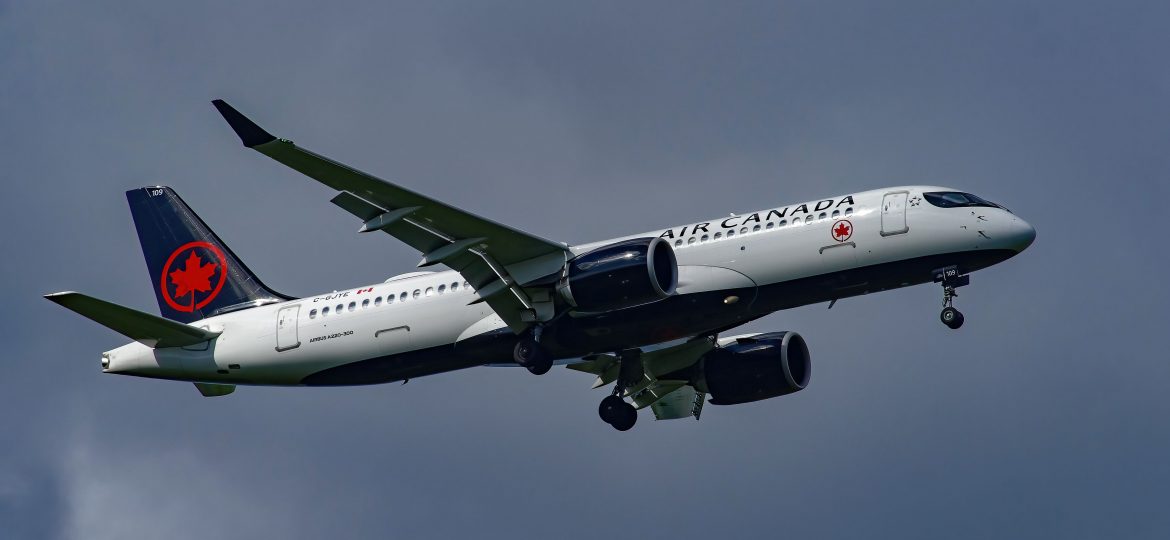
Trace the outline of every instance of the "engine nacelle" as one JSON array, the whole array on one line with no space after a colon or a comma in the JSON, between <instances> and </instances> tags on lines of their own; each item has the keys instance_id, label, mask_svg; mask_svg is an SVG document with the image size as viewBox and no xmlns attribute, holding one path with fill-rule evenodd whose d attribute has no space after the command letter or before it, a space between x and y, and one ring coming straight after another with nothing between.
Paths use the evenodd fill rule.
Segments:
<instances>
[{"instance_id":1,"label":"engine nacelle","mask_svg":"<svg viewBox=\"0 0 1170 540\"><path fill-rule=\"evenodd\" d=\"M669 243L659 238L640 238L607 245L576 257L568 262L557 288L562 297L573 307L586 312L600 312L641 305L668 297L674 293L678 278L677 260Z\"/></svg>"},{"instance_id":2,"label":"engine nacelle","mask_svg":"<svg viewBox=\"0 0 1170 540\"><path fill-rule=\"evenodd\" d=\"M707 391L711 395L710 403L720 405L752 402L793 393L806 388L811 376L811 359L807 344L797 332L782 331L741 338L728 345L717 348L704 355L701 362L703 379L698 389Z\"/></svg>"}]
</instances>

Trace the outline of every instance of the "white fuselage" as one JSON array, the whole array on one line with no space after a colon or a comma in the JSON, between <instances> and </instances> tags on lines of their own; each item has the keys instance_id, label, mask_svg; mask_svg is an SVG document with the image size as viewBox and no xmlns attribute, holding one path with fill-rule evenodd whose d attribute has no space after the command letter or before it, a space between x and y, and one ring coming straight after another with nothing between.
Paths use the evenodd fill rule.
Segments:
<instances>
[{"instance_id":1,"label":"white fuselage","mask_svg":"<svg viewBox=\"0 0 1170 540\"><path fill-rule=\"evenodd\" d=\"M751 301L763 306L744 321L767 312L779 299L769 298L771 287L802 279L916 259L979 251L1020 252L1036 235L1030 224L1001 208L941 208L924 202L920 193L952 189L906 185L704 221L624 238L663 237L674 247L679 269L678 296L733 289L759 291ZM448 271L405 275L377 284L225 313L191 324L223 334L210 342L193 347L153 349L135 342L103 354L104 372L192 381L231 384L298 385L309 375L349 363L457 344L465 340L507 327L485 302L471 303L478 298L457 272ZM620 238L572 247L576 255L624 239ZM841 297L890 287L867 288L863 282ZM913 275L893 287L924 282L921 275ZM824 291L817 300L835 298L833 291ZM579 350L578 355L603 351ZM656 341L648 337L636 346Z\"/></svg>"}]
</instances>

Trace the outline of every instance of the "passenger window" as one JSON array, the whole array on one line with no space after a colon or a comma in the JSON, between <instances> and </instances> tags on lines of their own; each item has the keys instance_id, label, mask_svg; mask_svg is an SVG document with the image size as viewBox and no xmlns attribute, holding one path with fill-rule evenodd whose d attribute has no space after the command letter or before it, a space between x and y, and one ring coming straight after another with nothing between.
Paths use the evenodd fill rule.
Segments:
<instances>
[{"instance_id":1,"label":"passenger window","mask_svg":"<svg viewBox=\"0 0 1170 540\"><path fill-rule=\"evenodd\" d=\"M766 229L768 229L769 230L774 228L775 226L776 225L772 222L768 222L766 225Z\"/></svg>"},{"instance_id":2,"label":"passenger window","mask_svg":"<svg viewBox=\"0 0 1170 540\"><path fill-rule=\"evenodd\" d=\"M822 212L821 212L818 217L818 221L826 219L826 213Z\"/></svg>"},{"instance_id":3,"label":"passenger window","mask_svg":"<svg viewBox=\"0 0 1170 540\"><path fill-rule=\"evenodd\" d=\"M459 285L456 281L455 283L452 283L450 288L452 292L456 291L459 287Z\"/></svg>"},{"instance_id":4,"label":"passenger window","mask_svg":"<svg viewBox=\"0 0 1170 540\"><path fill-rule=\"evenodd\" d=\"M324 307L322 310L322 315L323 317L328 315L330 311L330 308L328 307Z\"/></svg>"},{"instance_id":5,"label":"passenger window","mask_svg":"<svg viewBox=\"0 0 1170 540\"><path fill-rule=\"evenodd\" d=\"M851 216L853 214L853 210L852 207L847 207L847 208L844 215L847 217Z\"/></svg>"},{"instance_id":6,"label":"passenger window","mask_svg":"<svg viewBox=\"0 0 1170 540\"><path fill-rule=\"evenodd\" d=\"M753 232L757 232L761 230L761 226L757 224L757 225L754 226L752 230Z\"/></svg>"},{"instance_id":7,"label":"passenger window","mask_svg":"<svg viewBox=\"0 0 1170 540\"><path fill-rule=\"evenodd\" d=\"M682 241L683 240L679 239L675 241L674 246L677 247L681 247L682 245Z\"/></svg>"},{"instance_id":8,"label":"passenger window","mask_svg":"<svg viewBox=\"0 0 1170 540\"><path fill-rule=\"evenodd\" d=\"M317 315L318 311L317 309L314 309L310 311L309 316L310 319L315 319Z\"/></svg>"},{"instance_id":9,"label":"passenger window","mask_svg":"<svg viewBox=\"0 0 1170 540\"><path fill-rule=\"evenodd\" d=\"M381 296L379 296L375 298L374 305L376 307L380 306L383 300Z\"/></svg>"},{"instance_id":10,"label":"passenger window","mask_svg":"<svg viewBox=\"0 0 1170 540\"><path fill-rule=\"evenodd\" d=\"M690 245L694 244L696 242L696 238L692 236L693 237L688 238L687 244Z\"/></svg>"},{"instance_id":11,"label":"passenger window","mask_svg":"<svg viewBox=\"0 0 1170 540\"><path fill-rule=\"evenodd\" d=\"M838 210L834 210L832 214L832 218L836 219L837 218L840 216L840 211Z\"/></svg>"},{"instance_id":12,"label":"passenger window","mask_svg":"<svg viewBox=\"0 0 1170 540\"><path fill-rule=\"evenodd\" d=\"M731 229L727 231L727 237L730 238L734 236L735 234L735 230L733 229Z\"/></svg>"},{"instance_id":13,"label":"passenger window","mask_svg":"<svg viewBox=\"0 0 1170 540\"><path fill-rule=\"evenodd\" d=\"M339 304L335 306L335 314L339 314L343 312L344 308L344 304Z\"/></svg>"},{"instance_id":14,"label":"passenger window","mask_svg":"<svg viewBox=\"0 0 1170 540\"><path fill-rule=\"evenodd\" d=\"M722 238L722 232L718 232L714 234L714 239L717 240L721 238Z\"/></svg>"},{"instance_id":15,"label":"passenger window","mask_svg":"<svg viewBox=\"0 0 1170 540\"><path fill-rule=\"evenodd\" d=\"M748 228L746 227L742 227L739 232L742 236L742 234L747 234L748 230Z\"/></svg>"},{"instance_id":16,"label":"passenger window","mask_svg":"<svg viewBox=\"0 0 1170 540\"><path fill-rule=\"evenodd\" d=\"M425 296L428 297L432 296L434 293L434 288L432 287L427 287L425 291Z\"/></svg>"},{"instance_id":17,"label":"passenger window","mask_svg":"<svg viewBox=\"0 0 1170 540\"><path fill-rule=\"evenodd\" d=\"M781 220L779 223L779 227L782 228L786 226L787 224L787 220L785 219L786 220Z\"/></svg>"},{"instance_id":18,"label":"passenger window","mask_svg":"<svg viewBox=\"0 0 1170 540\"><path fill-rule=\"evenodd\" d=\"M709 235L705 234L701 237L700 242L704 243L708 241L709 239Z\"/></svg>"},{"instance_id":19,"label":"passenger window","mask_svg":"<svg viewBox=\"0 0 1170 540\"><path fill-rule=\"evenodd\" d=\"M399 302L403 302L407 300L408 294L407 292L402 292L399 297Z\"/></svg>"},{"instance_id":20,"label":"passenger window","mask_svg":"<svg viewBox=\"0 0 1170 540\"><path fill-rule=\"evenodd\" d=\"M394 294L391 294L386 297L386 301L388 305L395 302L396 297Z\"/></svg>"},{"instance_id":21,"label":"passenger window","mask_svg":"<svg viewBox=\"0 0 1170 540\"><path fill-rule=\"evenodd\" d=\"M444 293L446 289L446 285L445 284L441 284L438 288L437 291L439 294L443 294Z\"/></svg>"},{"instance_id":22,"label":"passenger window","mask_svg":"<svg viewBox=\"0 0 1170 540\"><path fill-rule=\"evenodd\" d=\"M805 218L805 224L809 224L813 221L814 217L811 214Z\"/></svg>"},{"instance_id":23,"label":"passenger window","mask_svg":"<svg viewBox=\"0 0 1170 540\"><path fill-rule=\"evenodd\" d=\"M419 299L421 296L421 290L417 289L413 291L412 298L415 299Z\"/></svg>"},{"instance_id":24,"label":"passenger window","mask_svg":"<svg viewBox=\"0 0 1170 540\"><path fill-rule=\"evenodd\" d=\"M465 289L470 288L469 283L468 281L464 281L463 284L463 286Z\"/></svg>"},{"instance_id":25,"label":"passenger window","mask_svg":"<svg viewBox=\"0 0 1170 540\"><path fill-rule=\"evenodd\" d=\"M368 299L364 299L362 303L362 307L363 309L368 308L370 304L370 300L367 298Z\"/></svg>"},{"instance_id":26,"label":"passenger window","mask_svg":"<svg viewBox=\"0 0 1170 540\"><path fill-rule=\"evenodd\" d=\"M350 302L348 308L349 311L351 312L355 311L356 307L356 302Z\"/></svg>"}]
</instances>

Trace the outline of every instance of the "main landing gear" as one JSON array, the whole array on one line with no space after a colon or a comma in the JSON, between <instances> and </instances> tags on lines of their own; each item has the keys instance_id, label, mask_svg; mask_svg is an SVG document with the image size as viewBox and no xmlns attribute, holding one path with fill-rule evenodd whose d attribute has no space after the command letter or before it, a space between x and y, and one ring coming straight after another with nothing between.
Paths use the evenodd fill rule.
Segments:
<instances>
[{"instance_id":1,"label":"main landing gear","mask_svg":"<svg viewBox=\"0 0 1170 540\"><path fill-rule=\"evenodd\" d=\"M551 368L553 364L553 359L541 346L538 340L539 332L532 332L534 333L524 335L516 344L514 348L514 361L521 366L526 368L529 372L535 375L542 375L548 372Z\"/></svg>"},{"instance_id":2,"label":"main landing gear","mask_svg":"<svg viewBox=\"0 0 1170 540\"><path fill-rule=\"evenodd\" d=\"M619 372L612 394L603 399L599 406L599 415L601 419L619 431L627 431L635 425L638 416L637 411L633 405L625 401L622 396L626 389L635 384L643 377L643 368L640 356L642 351L636 349L629 349L619 353Z\"/></svg>"},{"instance_id":3,"label":"main landing gear","mask_svg":"<svg viewBox=\"0 0 1170 540\"><path fill-rule=\"evenodd\" d=\"M944 291L943 309L940 314L940 319L944 325L952 329L959 329L963 324L965 319L962 313L952 305L954 299L957 295L956 288L970 283L970 276L960 276L956 267L952 266L935 271L935 281L942 284Z\"/></svg>"}]
</instances>

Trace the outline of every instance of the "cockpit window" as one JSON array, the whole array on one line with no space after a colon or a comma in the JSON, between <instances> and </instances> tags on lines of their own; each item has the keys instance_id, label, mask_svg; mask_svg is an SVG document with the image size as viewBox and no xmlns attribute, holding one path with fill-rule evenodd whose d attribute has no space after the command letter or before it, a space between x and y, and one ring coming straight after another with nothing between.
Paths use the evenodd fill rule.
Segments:
<instances>
[{"instance_id":1,"label":"cockpit window","mask_svg":"<svg viewBox=\"0 0 1170 540\"><path fill-rule=\"evenodd\" d=\"M923 197L931 204L935 206L945 208L968 207L989 207L1006 209L998 204L988 201L970 193L954 192L929 192L923 193Z\"/></svg>"}]
</instances>

